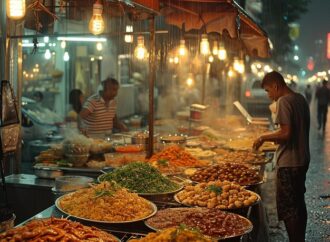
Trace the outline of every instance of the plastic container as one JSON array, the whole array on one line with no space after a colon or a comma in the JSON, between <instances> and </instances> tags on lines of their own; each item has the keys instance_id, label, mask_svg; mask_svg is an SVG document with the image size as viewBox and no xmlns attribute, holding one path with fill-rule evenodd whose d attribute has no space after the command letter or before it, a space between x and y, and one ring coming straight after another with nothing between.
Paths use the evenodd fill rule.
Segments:
<instances>
[{"instance_id":1,"label":"plastic container","mask_svg":"<svg viewBox=\"0 0 330 242\"><path fill-rule=\"evenodd\" d=\"M199 121L202 120L204 111L205 111L207 107L203 105L199 104L192 104L190 107L190 119L193 120Z\"/></svg>"}]
</instances>

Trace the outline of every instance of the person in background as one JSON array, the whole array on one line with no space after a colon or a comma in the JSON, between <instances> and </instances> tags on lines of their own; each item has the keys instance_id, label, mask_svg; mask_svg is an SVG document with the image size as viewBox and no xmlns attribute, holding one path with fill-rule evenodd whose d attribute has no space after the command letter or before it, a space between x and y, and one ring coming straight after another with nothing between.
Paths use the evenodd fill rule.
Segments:
<instances>
[{"instance_id":1,"label":"person in background","mask_svg":"<svg viewBox=\"0 0 330 242\"><path fill-rule=\"evenodd\" d=\"M112 133L112 129L115 128L119 129L121 131L128 131L128 129L125 124L124 124L118 120L116 115L117 103L115 99L117 95L119 87L119 84L117 80L113 78L107 78L101 82L101 87L97 93L89 97L84 104L82 109L79 114L84 123L86 130L85 130L87 135L94 138L103 138L108 135Z\"/></svg>"},{"instance_id":2,"label":"person in background","mask_svg":"<svg viewBox=\"0 0 330 242\"><path fill-rule=\"evenodd\" d=\"M309 166L310 158L309 140L310 120L310 113L308 104L305 98L300 94L295 92L287 86L282 75L275 71L265 74L261 86L267 92L270 99L277 102L275 122L279 125L279 129L273 132L264 134L257 138L254 142L253 149L256 150L266 141L276 142L279 146L275 153L276 167L276 199L278 216L279 220L284 220L285 225L290 242L304 242L307 222L307 213L304 195L306 190L305 185L306 174Z\"/></svg>"},{"instance_id":3,"label":"person in background","mask_svg":"<svg viewBox=\"0 0 330 242\"><path fill-rule=\"evenodd\" d=\"M318 127L319 131L322 127L324 133L324 131L325 131L327 119L328 105L330 101L330 90L327 86L328 82L325 80L323 80L322 85L322 86L317 89L316 92L315 96L317 100L317 111Z\"/></svg>"},{"instance_id":4,"label":"person in background","mask_svg":"<svg viewBox=\"0 0 330 242\"><path fill-rule=\"evenodd\" d=\"M81 112L84 99L84 96L81 90L79 89L73 89L69 94L69 102L70 106L66 119L67 122L71 122L76 124L78 128L81 128L81 121L79 115L80 111Z\"/></svg>"},{"instance_id":5,"label":"person in background","mask_svg":"<svg viewBox=\"0 0 330 242\"><path fill-rule=\"evenodd\" d=\"M308 104L310 104L312 97L312 92L311 85L309 84L307 84L304 92L306 100L307 100Z\"/></svg>"}]
</instances>

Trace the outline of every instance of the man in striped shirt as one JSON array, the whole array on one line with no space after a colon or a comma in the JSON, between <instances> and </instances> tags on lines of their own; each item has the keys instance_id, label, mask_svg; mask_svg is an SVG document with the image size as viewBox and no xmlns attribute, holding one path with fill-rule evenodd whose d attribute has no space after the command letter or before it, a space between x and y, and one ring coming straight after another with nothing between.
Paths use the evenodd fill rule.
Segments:
<instances>
[{"instance_id":1,"label":"man in striped shirt","mask_svg":"<svg viewBox=\"0 0 330 242\"><path fill-rule=\"evenodd\" d=\"M117 80L112 78L108 78L101 82L102 90L95 94L89 97L84 104L82 110L79 114L84 123L86 129L86 133L89 137L98 138L103 138L107 135L112 133L112 129L115 127L122 131L128 131L127 127L121 122L117 119L116 112L117 107L115 98L117 95L119 87L119 84Z\"/></svg>"}]
</instances>

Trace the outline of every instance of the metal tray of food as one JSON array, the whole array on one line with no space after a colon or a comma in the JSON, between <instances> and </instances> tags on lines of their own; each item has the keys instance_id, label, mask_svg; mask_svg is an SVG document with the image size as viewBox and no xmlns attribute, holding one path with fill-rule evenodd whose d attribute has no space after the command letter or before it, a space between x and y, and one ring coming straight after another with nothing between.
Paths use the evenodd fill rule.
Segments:
<instances>
[{"instance_id":1,"label":"metal tray of food","mask_svg":"<svg viewBox=\"0 0 330 242\"><path fill-rule=\"evenodd\" d=\"M37 177L42 178L50 179L54 179L63 175L63 171L57 167L47 166L34 166L33 169L34 169L34 173Z\"/></svg>"},{"instance_id":2,"label":"metal tray of food","mask_svg":"<svg viewBox=\"0 0 330 242\"><path fill-rule=\"evenodd\" d=\"M245 230L240 232L240 233L223 236L214 237L209 235L205 235L214 239L219 240L229 239L231 238L240 237L251 232L253 229L253 225L250 220L240 215L224 211L224 213L233 215L234 216L240 219L246 223L246 227L243 229ZM181 215L183 211L189 211L193 212L193 211L205 213L209 211L209 209L207 208L193 207L189 207L191 208L168 208L168 210L172 210L176 213ZM149 221L156 218L157 217L157 213L156 212L155 216L144 221L144 224L149 228L155 231L161 230L166 228L157 228L152 226ZM178 227L182 224L177 224ZM173 226L173 223L171 223L171 226ZM165 220L163 217L162 220L163 218L165 222Z\"/></svg>"},{"instance_id":3,"label":"metal tray of food","mask_svg":"<svg viewBox=\"0 0 330 242\"><path fill-rule=\"evenodd\" d=\"M60 204L60 200L67 196L71 196L72 193L68 193L70 194L66 194L56 199L55 204L55 205L62 213L74 218L75 218L89 222L101 223L108 224L120 224L131 223L141 221L151 217L156 214L157 210L157 206L153 203L147 200L147 201L150 205L153 211L148 215L144 217L138 219L127 221L109 221L95 220L82 217L76 216L64 211L61 207Z\"/></svg>"},{"instance_id":4,"label":"metal tray of food","mask_svg":"<svg viewBox=\"0 0 330 242\"><path fill-rule=\"evenodd\" d=\"M246 208L251 207L257 204L261 201L261 197L259 196L260 195L254 192L250 191L249 192L257 197L257 200L255 202L248 206L244 206L237 208L230 208L222 209L220 210L229 211L233 211ZM182 202L177 198L179 197L177 197L180 192L179 192L174 195L174 200L178 203L188 207L196 207L203 208L205 207L198 206L194 206L186 204Z\"/></svg>"}]
</instances>

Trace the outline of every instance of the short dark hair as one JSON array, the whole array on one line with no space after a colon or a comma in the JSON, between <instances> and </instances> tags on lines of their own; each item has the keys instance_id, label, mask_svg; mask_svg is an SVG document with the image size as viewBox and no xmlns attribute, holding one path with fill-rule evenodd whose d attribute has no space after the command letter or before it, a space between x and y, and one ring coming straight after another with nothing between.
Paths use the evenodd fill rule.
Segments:
<instances>
[{"instance_id":1,"label":"short dark hair","mask_svg":"<svg viewBox=\"0 0 330 242\"><path fill-rule=\"evenodd\" d=\"M272 72L267 73L264 77L261 83L261 85L262 89L265 85L269 85L270 84L275 83L281 86L285 86L286 85L285 81L283 77L280 73L276 71L272 71Z\"/></svg>"},{"instance_id":2,"label":"short dark hair","mask_svg":"<svg viewBox=\"0 0 330 242\"><path fill-rule=\"evenodd\" d=\"M101 82L103 87L107 84L115 85L119 85L119 83L116 79L109 77L107 78Z\"/></svg>"}]
</instances>

